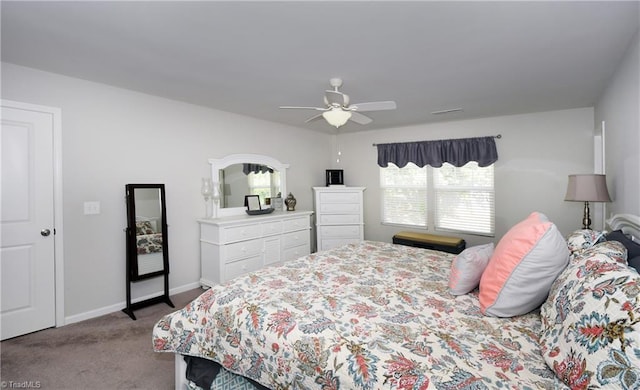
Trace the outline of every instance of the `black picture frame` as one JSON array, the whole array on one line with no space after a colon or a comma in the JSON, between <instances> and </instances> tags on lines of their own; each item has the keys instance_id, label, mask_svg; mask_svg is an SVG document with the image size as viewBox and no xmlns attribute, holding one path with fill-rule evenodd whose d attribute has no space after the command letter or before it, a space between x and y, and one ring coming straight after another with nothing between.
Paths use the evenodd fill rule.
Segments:
<instances>
[{"instance_id":1,"label":"black picture frame","mask_svg":"<svg viewBox=\"0 0 640 390\"><path fill-rule=\"evenodd\" d=\"M244 204L248 211L252 211L261 210L260 199L258 195L245 195L245 197Z\"/></svg>"},{"instance_id":2,"label":"black picture frame","mask_svg":"<svg viewBox=\"0 0 640 390\"><path fill-rule=\"evenodd\" d=\"M329 169L331 170L326 170L326 186L337 185L344 185L344 181L343 170Z\"/></svg>"}]
</instances>

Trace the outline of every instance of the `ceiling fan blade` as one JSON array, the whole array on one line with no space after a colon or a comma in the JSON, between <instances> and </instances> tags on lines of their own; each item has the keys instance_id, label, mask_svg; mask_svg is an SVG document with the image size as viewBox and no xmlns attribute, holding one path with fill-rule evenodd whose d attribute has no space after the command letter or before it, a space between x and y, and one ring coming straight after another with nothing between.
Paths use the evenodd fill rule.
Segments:
<instances>
[{"instance_id":1,"label":"ceiling fan blade","mask_svg":"<svg viewBox=\"0 0 640 390\"><path fill-rule=\"evenodd\" d=\"M336 104L340 106L343 106L348 104L348 96L338 91L326 90L325 93L325 104L330 105L328 106Z\"/></svg>"},{"instance_id":2,"label":"ceiling fan blade","mask_svg":"<svg viewBox=\"0 0 640 390\"><path fill-rule=\"evenodd\" d=\"M322 114L319 114L315 115L311 117L304 121L306 122L304 123L308 123L316 120L322 118Z\"/></svg>"},{"instance_id":3,"label":"ceiling fan blade","mask_svg":"<svg viewBox=\"0 0 640 390\"><path fill-rule=\"evenodd\" d=\"M366 116L355 111L352 111L351 114L350 120L359 124L364 125L368 124L372 122L372 119Z\"/></svg>"},{"instance_id":4,"label":"ceiling fan blade","mask_svg":"<svg viewBox=\"0 0 640 390\"><path fill-rule=\"evenodd\" d=\"M327 109L328 108L312 107L293 106L281 106L278 108L283 109L304 109L322 111L326 111Z\"/></svg>"},{"instance_id":5,"label":"ceiling fan blade","mask_svg":"<svg viewBox=\"0 0 640 390\"><path fill-rule=\"evenodd\" d=\"M395 101L377 101L379 102L374 102L356 103L349 106L349 108L359 112L373 111L388 110L393 110L397 108Z\"/></svg>"}]
</instances>

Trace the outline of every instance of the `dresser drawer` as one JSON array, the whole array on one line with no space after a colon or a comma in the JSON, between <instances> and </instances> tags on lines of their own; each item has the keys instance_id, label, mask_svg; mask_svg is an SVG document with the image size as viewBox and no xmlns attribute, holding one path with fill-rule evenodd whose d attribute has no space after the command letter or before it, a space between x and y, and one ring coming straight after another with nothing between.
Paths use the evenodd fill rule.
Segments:
<instances>
[{"instance_id":1,"label":"dresser drawer","mask_svg":"<svg viewBox=\"0 0 640 390\"><path fill-rule=\"evenodd\" d=\"M247 225L242 226L232 227L223 228L221 232L222 240L223 243L245 240L253 238L257 238L261 236L261 226L257 224Z\"/></svg>"},{"instance_id":2,"label":"dresser drawer","mask_svg":"<svg viewBox=\"0 0 640 390\"><path fill-rule=\"evenodd\" d=\"M336 247L342 246L347 244L356 243L360 242L360 239L352 238L337 238L333 239L327 238L321 240L318 245L318 250L327 250Z\"/></svg>"},{"instance_id":3,"label":"dresser drawer","mask_svg":"<svg viewBox=\"0 0 640 390\"><path fill-rule=\"evenodd\" d=\"M354 203L358 204L360 201L360 193L352 192L343 193L335 192L324 192L319 194L320 202L323 203Z\"/></svg>"},{"instance_id":4,"label":"dresser drawer","mask_svg":"<svg viewBox=\"0 0 640 390\"><path fill-rule=\"evenodd\" d=\"M272 222L264 223L262 225L262 234L265 235L274 235L282 233L283 229L283 226L282 221L274 221L276 222Z\"/></svg>"},{"instance_id":5,"label":"dresser drawer","mask_svg":"<svg viewBox=\"0 0 640 390\"><path fill-rule=\"evenodd\" d=\"M284 249L283 254L283 261L287 261L299 258L310 254L310 245L308 241L305 245L300 245L290 248Z\"/></svg>"},{"instance_id":6,"label":"dresser drawer","mask_svg":"<svg viewBox=\"0 0 640 390\"><path fill-rule=\"evenodd\" d=\"M301 217L299 218L287 219L283 221L283 227L285 232L290 231L292 231L304 229L309 229L309 217Z\"/></svg>"},{"instance_id":7,"label":"dresser drawer","mask_svg":"<svg viewBox=\"0 0 640 390\"><path fill-rule=\"evenodd\" d=\"M359 214L320 214L318 217L318 223L326 225L327 224L342 224L357 223L361 222Z\"/></svg>"},{"instance_id":8,"label":"dresser drawer","mask_svg":"<svg viewBox=\"0 0 640 390\"><path fill-rule=\"evenodd\" d=\"M336 204L330 203L328 204L321 204L319 208L319 213L350 213L359 214L360 210L360 205L356 203L352 203Z\"/></svg>"},{"instance_id":9,"label":"dresser drawer","mask_svg":"<svg viewBox=\"0 0 640 390\"><path fill-rule=\"evenodd\" d=\"M240 258L261 254L263 247L263 239L258 239L256 240L252 240L244 241L226 245L224 247L225 252L227 261Z\"/></svg>"},{"instance_id":10,"label":"dresser drawer","mask_svg":"<svg viewBox=\"0 0 640 390\"><path fill-rule=\"evenodd\" d=\"M303 231L298 231L290 233L282 234L282 242L283 248L288 248L304 244L309 244L310 240L310 234L308 230L301 230Z\"/></svg>"},{"instance_id":11,"label":"dresser drawer","mask_svg":"<svg viewBox=\"0 0 640 390\"><path fill-rule=\"evenodd\" d=\"M251 257L225 264L224 268L225 270L225 275L224 280L227 281L231 279L242 275L251 272L256 271L262 267L261 255Z\"/></svg>"},{"instance_id":12,"label":"dresser drawer","mask_svg":"<svg viewBox=\"0 0 640 390\"><path fill-rule=\"evenodd\" d=\"M319 226L319 230L323 238L353 238L360 239L361 235L361 225L341 225L339 226Z\"/></svg>"}]
</instances>

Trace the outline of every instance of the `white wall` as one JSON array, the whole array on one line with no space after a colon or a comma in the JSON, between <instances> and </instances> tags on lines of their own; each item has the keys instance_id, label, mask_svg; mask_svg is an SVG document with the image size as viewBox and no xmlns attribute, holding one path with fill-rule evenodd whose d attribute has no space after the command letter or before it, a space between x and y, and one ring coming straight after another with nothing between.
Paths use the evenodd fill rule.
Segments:
<instances>
[{"instance_id":1,"label":"white wall","mask_svg":"<svg viewBox=\"0 0 640 390\"><path fill-rule=\"evenodd\" d=\"M231 153L252 153L269 155L291 166L288 171L288 188L298 199L297 209L313 209L311 187L324 184L324 170L330 165L331 139L329 135L267 122L86 81L4 63L2 67L2 98L12 100L62 108L63 171L65 315L70 322L122 308L125 297L125 236L123 230L126 226L125 183L165 183L166 189L170 262L170 288L195 287L200 275L198 225L195 220L205 215L204 202L200 192L201 178L209 175L208 158L220 158ZM134 284L134 298L161 291L161 278ZM83 215L83 201L101 201L100 215ZM292 139L298 147L290 148Z\"/></svg>"},{"instance_id":2,"label":"white wall","mask_svg":"<svg viewBox=\"0 0 640 390\"><path fill-rule=\"evenodd\" d=\"M613 201L607 208L607 217L612 213L628 213L640 215L640 83L639 75L640 63L640 39L637 32L620 65L597 104L595 108L595 120L597 125L605 121L605 157L607 180L607 185Z\"/></svg>"},{"instance_id":3,"label":"white wall","mask_svg":"<svg viewBox=\"0 0 640 390\"><path fill-rule=\"evenodd\" d=\"M337 135L336 144L340 145L342 154L340 163L333 162L335 168L344 170L345 181L347 185L368 187L365 191L365 238L375 240L390 242L393 234L405 228L380 224L379 170L377 164L377 149L371 144L485 136L501 134L502 138L496 140L499 158L495 165L496 215L496 238L464 235L468 246L498 240L509 228L533 211L544 212L565 235L581 227L582 204L564 201L568 175L572 173L592 172L593 163L593 108L578 109L450 122Z\"/></svg>"}]
</instances>

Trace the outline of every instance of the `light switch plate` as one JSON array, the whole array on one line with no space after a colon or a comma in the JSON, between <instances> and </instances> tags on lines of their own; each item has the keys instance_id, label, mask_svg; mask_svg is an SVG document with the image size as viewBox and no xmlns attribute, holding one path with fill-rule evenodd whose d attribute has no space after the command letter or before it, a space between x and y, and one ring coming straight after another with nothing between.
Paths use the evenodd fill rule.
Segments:
<instances>
[{"instance_id":1,"label":"light switch plate","mask_svg":"<svg viewBox=\"0 0 640 390\"><path fill-rule=\"evenodd\" d=\"M84 214L87 215L91 215L100 214L100 202L98 201L88 201L84 202Z\"/></svg>"}]
</instances>

